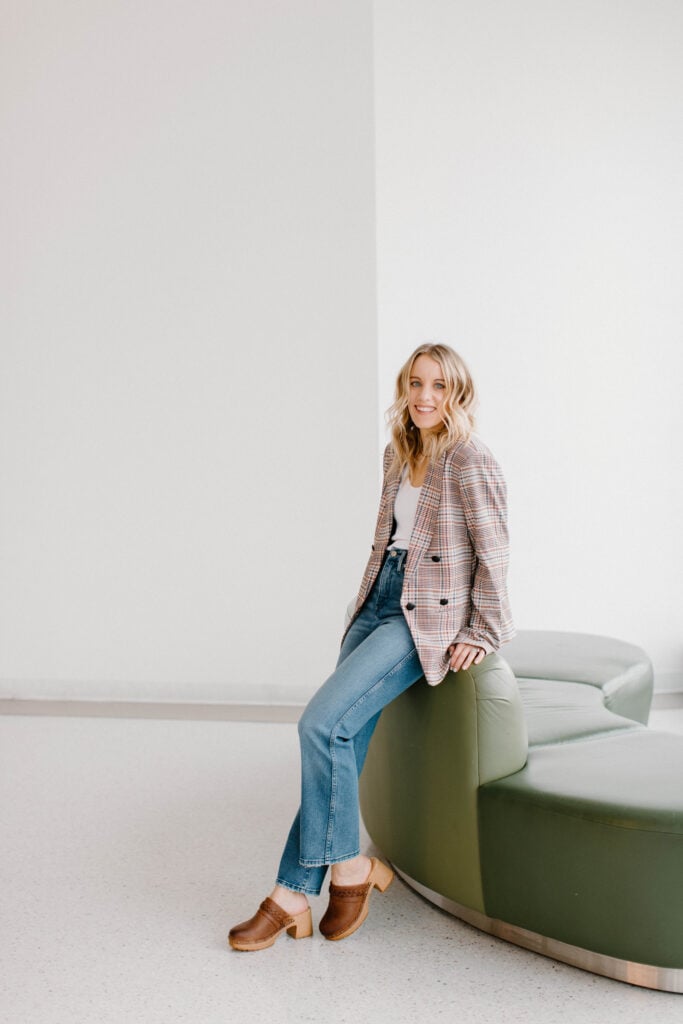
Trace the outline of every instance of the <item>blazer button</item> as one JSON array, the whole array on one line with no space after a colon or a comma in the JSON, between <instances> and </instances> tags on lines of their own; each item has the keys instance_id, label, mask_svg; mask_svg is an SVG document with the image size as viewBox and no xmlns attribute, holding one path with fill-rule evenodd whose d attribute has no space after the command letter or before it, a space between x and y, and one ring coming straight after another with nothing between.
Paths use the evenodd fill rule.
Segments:
<instances>
[{"instance_id":1,"label":"blazer button","mask_svg":"<svg viewBox=\"0 0 683 1024\"><path fill-rule=\"evenodd\" d=\"M446 599L442 598L441 600L440 598L440 604L443 605L447 605L448 603L448 599Z\"/></svg>"},{"instance_id":2,"label":"blazer button","mask_svg":"<svg viewBox=\"0 0 683 1024\"><path fill-rule=\"evenodd\" d=\"M440 556L431 556L432 561L435 562L440 562L441 559Z\"/></svg>"},{"instance_id":3,"label":"blazer button","mask_svg":"<svg viewBox=\"0 0 683 1024\"><path fill-rule=\"evenodd\" d=\"M414 610L415 606L413 603L408 603L405 605L406 609L406 610L410 611Z\"/></svg>"}]
</instances>

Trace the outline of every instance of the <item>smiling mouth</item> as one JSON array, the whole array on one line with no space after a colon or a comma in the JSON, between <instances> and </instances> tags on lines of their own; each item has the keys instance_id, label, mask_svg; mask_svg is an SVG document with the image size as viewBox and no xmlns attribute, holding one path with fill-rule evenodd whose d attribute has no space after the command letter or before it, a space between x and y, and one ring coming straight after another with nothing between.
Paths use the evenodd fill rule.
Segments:
<instances>
[{"instance_id":1,"label":"smiling mouth","mask_svg":"<svg viewBox=\"0 0 683 1024\"><path fill-rule=\"evenodd\" d=\"M427 407L415 406L416 411L423 414L435 412L435 407Z\"/></svg>"}]
</instances>

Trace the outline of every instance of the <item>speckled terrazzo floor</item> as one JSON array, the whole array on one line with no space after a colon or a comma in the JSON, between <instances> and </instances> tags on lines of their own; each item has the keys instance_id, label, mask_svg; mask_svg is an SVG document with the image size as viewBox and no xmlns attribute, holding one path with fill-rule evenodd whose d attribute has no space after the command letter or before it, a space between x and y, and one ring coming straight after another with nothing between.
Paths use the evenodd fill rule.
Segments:
<instances>
[{"instance_id":1,"label":"speckled terrazzo floor","mask_svg":"<svg viewBox=\"0 0 683 1024\"><path fill-rule=\"evenodd\" d=\"M305 1022L455 1021L469 1024L678 1022L683 1018L683 996L647 991L594 976L490 938L431 906L398 881L382 896L375 894L369 919L358 933L342 943L328 943L319 936L298 942L283 937L269 950L251 955L229 952L224 939L230 925L250 915L271 885L280 846L296 805L298 754L294 724L102 718L0 716L0 936L3 964L0 986L0 1019L15 1024L130 1024ZM652 725L683 731L683 711L655 711ZM316 922L325 907L323 896L313 906Z\"/></svg>"}]
</instances>

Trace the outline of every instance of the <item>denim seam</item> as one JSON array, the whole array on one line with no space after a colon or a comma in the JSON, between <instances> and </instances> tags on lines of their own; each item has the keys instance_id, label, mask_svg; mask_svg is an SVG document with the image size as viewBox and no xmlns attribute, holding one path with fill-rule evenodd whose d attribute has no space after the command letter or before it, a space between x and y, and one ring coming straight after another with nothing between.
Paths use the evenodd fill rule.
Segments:
<instances>
[{"instance_id":1,"label":"denim seam","mask_svg":"<svg viewBox=\"0 0 683 1024\"><path fill-rule=\"evenodd\" d=\"M334 826L336 811L337 766L336 757L334 747L336 735L336 729L331 732L329 745L331 768L331 776L330 799L328 809L328 822L325 840L325 849L326 863L329 856L333 840Z\"/></svg>"}]
</instances>

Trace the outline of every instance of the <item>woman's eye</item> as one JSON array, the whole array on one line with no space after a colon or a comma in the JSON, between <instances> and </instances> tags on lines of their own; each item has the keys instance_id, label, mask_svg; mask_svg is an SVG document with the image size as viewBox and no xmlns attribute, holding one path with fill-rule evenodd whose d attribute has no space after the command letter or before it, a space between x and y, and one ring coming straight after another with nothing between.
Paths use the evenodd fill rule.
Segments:
<instances>
[{"instance_id":1,"label":"woman's eye","mask_svg":"<svg viewBox=\"0 0 683 1024\"><path fill-rule=\"evenodd\" d=\"M439 389L445 389L445 384L441 383L442 382L437 382L436 384L435 382L435 387Z\"/></svg>"}]
</instances>

